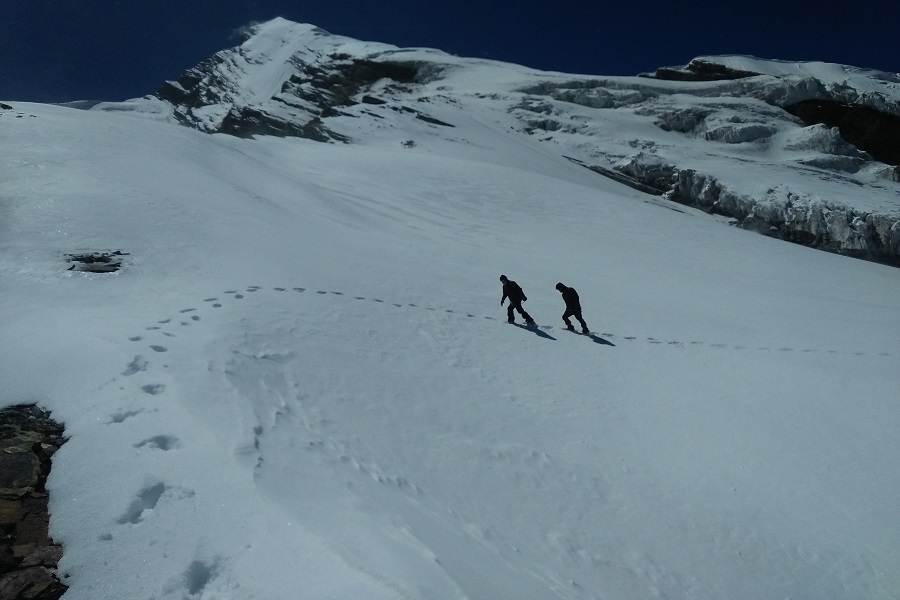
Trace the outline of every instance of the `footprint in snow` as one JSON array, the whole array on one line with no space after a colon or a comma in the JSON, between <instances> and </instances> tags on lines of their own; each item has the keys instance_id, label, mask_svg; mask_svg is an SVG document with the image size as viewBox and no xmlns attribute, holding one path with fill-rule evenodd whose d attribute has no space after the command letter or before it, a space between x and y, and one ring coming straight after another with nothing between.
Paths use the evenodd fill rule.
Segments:
<instances>
[{"instance_id":1,"label":"footprint in snow","mask_svg":"<svg viewBox=\"0 0 900 600\"><path fill-rule=\"evenodd\" d=\"M122 372L121 376L130 376L142 371L146 371L149 365L148 361L141 355L136 355L132 361L127 365L126 369Z\"/></svg>"},{"instance_id":2,"label":"footprint in snow","mask_svg":"<svg viewBox=\"0 0 900 600\"><path fill-rule=\"evenodd\" d=\"M160 449L160 450L167 451L181 447L177 437L166 435L158 435L144 440L134 445L135 448L144 448L144 447Z\"/></svg>"},{"instance_id":3,"label":"footprint in snow","mask_svg":"<svg viewBox=\"0 0 900 600\"><path fill-rule=\"evenodd\" d=\"M160 353L167 352L167 348L163 346L157 345L151 345L150 348L154 351Z\"/></svg>"},{"instance_id":4,"label":"footprint in snow","mask_svg":"<svg viewBox=\"0 0 900 600\"><path fill-rule=\"evenodd\" d=\"M138 524L143 520L143 516L146 511L154 509L162 496L168 488L164 483L161 482L145 488L138 492L126 511L119 519L119 524Z\"/></svg>"},{"instance_id":5,"label":"footprint in snow","mask_svg":"<svg viewBox=\"0 0 900 600\"><path fill-rule=\"evenodd\" d=\"M133 411L123 411L110 415L110 421L106 424L117 424L121 423L130 418L139 415L144 411L138 410Z\"/></svg>"},{"instance_id":6,"label":"footprint in snow","mask_svg":"<svg viewBox=\"0 0 900 600\"><path fill-rule=\"evenodd\" d=\"M141 386L141 390L145 393L151 395L157 395L162 394L165 390L165 385L161 384L149 384Z\"/></svg>"}]
</instances>

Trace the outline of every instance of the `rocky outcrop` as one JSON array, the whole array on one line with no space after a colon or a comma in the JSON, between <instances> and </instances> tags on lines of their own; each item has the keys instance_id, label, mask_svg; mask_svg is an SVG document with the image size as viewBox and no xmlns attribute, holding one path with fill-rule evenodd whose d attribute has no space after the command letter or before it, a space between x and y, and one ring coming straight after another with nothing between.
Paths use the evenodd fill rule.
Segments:
<instances>
[{"instance_id":1,"label":"rocky outcrop","mask_svg":"<svg viewBox=\"0 0 900 600\"><path fill-rule=\"evenodd\" d=\"M824 100L808 100L784 107L787 111L801 119L807 124L823 124L829 127L837 127L843 139L869 154L878 161L895 166L900 165L900 116L889 114L864 106L857 106L840 102Z\"/></svg>"},{"instance_id":2,"label":"rocky outcrop","mask_svg":"<svg viewBox=\"0 0 900 600\"><path fill-rule=\"evenodd\" d=\"M50 470L51 457L64 442L63 427L51 419L48 413L32 405L18 405L0 411L0 529L2 536L0 547L0 600L38 599L53 600L60 598L68 588L57 578L56 567L62 555L62 548L49 538L48 496L44 485Z\"/></svg>"},{"instance_id":3,"label":"rocky outcrop","mask_svg":"<svg viewBox=\"0 0 900 600\"><path fill-rule=\"evenodd\" d=\"M281 86L280 91L269 99L249 105L239 100L241 92L227 73L237 68L229 51L223 51L187 71L176 82L167 82L157 90L156 97L173 105L175 118L183 124L212 133L224 133L241 137L264 135L300 137L322 142L348 142L349 138L333 131L325 125L324 119L342 115L342 109L362 103L375 104L379 100L366 92L376 83L390 82L400 86L410 84L428 76L420 71L421 65L413 62L376 61L335 54L314 63L296 57L292 60L294 71ZM210 107L218 107L223 116L210 118ZM361 93L364 99L355 100ZM416 114L417 118L430 118Z\"/></svg>"},{"instance_id":4,"label":"rocky outcrop","mask_svg":"<svg viewBox=\"0 0 900 600\"><path fill-rule=\"evenodd\" d=\"M685 66L680 68L672 67L665 67L657 69L653 74L641 74L640 76L665 80L686 81L710 81L733 80L756 76L760 74L754 72L729 68L723 65L696 59Z\"/></svg>"}]
</instances>

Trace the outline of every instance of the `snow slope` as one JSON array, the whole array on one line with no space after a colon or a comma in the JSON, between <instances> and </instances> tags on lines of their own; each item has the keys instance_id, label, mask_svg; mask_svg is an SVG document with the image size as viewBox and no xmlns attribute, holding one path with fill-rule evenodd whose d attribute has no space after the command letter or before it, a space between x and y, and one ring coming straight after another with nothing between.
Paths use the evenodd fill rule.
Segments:
<instances>
[{"instance_id":1,"label":"snow slope","mask_svg":"<svg viewBox=\"0 0 900 600\"><path fill-rule=\"evenodd\" d=\"M508 146L545 144L532 166L542 170L546 157L567 158L607 175L631 178L674 200L730 217L741 226L839 253L896 265L900 259L900 171L843 140L838 129L819 124L807 126L786 109L801 101L818 100L869 107L887 115L900 115L900 86L897 75L847 66L812 62L797 63L736 56L699 58L729 67L762 75L727 81L676 81L638 77L598 77L539 71L501 62L458 57L432 49L405 48L335 36L313 26L277 19L251 27L241 45L220 51L146 98L97 105L94 110L123 111L179 123L208 132L224 132L244 137L275 134L390 148L413 145L423 152L440 152L441 146L465 147L490 162ZM873 146L891 146L889 140L866 134Z\"/></svg>"},{"instance_id":2,"label":"snow slope","mask_svg":"<svg viewBox=\"0 0 900 600\"><path fill-rule=\"evenodd\" d=\"M492 113L471 110L455 129L467 143L325 145L304 140L211 135L130 114L19 104L0 118L0 378L3 403L38 402L65 423L70 439L56 455L50 481L53 537L66 547L60 570L70 588L65 598L628 599L890 599L900 590L898 347L900 276L896 269L820 252L731 228L702 213L665 203L592 174L531 137L494 136ZM544 328L535 331L505 324L498 279L501 272L520 282L529 297L526 307ZM115 249L129 252L124 270L107 276L66 271L63 253ZM594 338L562 332L557 280L578 288Z\"/></svg>"}]
</instances>

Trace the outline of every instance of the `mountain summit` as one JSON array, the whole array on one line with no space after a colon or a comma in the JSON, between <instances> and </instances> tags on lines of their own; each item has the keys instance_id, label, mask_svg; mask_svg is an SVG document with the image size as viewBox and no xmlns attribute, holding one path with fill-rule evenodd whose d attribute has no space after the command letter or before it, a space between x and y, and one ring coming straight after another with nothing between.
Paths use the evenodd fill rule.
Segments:
<instances>
[{"instance_id":1,"label":"mountain summit","mask_svg":"<svg viewBox=\"0 0 900 600\"><path fill-rule=\"evenodd\" d=\"M457 57L431 49L405 49L332 35L314 26L277 19L248 28L240 46L223 50L160 87L154 96L97 108L149 111L202 131L248 137L259 135L294 136L325 142L398 145L432 153L444 142L471 144L453 125L476 115L488 115L497 137L550 146L556 154L635 188L727 217L741 227L818 248L895 265L900 261L900 75L836 64L767 60L742 56L700 57L681 67L667 67L639 77L596 77L539 71L506 63ZM490 160L502 162L499 140Z\"/></svg>"}]
</instances>

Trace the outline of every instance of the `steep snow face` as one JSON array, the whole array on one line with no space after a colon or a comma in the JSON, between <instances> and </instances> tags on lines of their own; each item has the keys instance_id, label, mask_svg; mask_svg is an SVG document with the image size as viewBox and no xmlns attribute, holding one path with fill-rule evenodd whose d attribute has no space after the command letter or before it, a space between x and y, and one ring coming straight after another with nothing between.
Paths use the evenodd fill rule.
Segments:
<instances>
[{"instance_id":1,"label":"steep snow face","mask_svg":"<svg viewBox=\"0 0 900 600\"><path fill-rule=\"evenodd\" d=\"M548 154L573 160L597 172L677 201L730 217L741 226L815 247L900 265L900 168L880 162L846 141L835 126L806 125L785 109L810 101L863 105L887 118L900 113L900 86L897 75L839 65L770 61L748 57L703 57L670 73L691 73L704 68L736 74L731 80L681 81L643 77L598 78L536 71L511 64L455 57L435 50L400 48L331 35L313 26L276 19L253 28L240 46L222 51L161 88L155 97L94 107L103 110L129 110L170 119L206 131L247 137L257 135L299 136L325 142L343 142L445 154L461 143L494 164L516 166L517 158L501 149L515 144L540 142ZM468 134L471 122L492 130L492 137L475 140Z\"/></svg>"},{"instance_id":2,"label":"steep snow face","mask_svg":"<svg viewBox=\"0 0 900 600\"><path fill-rule=\"evenodd\" d=\"M896 600L900 559L897 376L900 359L900 280L895 269L820 252L723 226L703 213L624 187L560 156L557 145L526 134L505 135L519 120L494 108L498 99L473 96L464 108L423 101L422 110L456 125L450 128L387 109L359 144L323 144L295 138L238 139L123 114L18 104L0 114L0 385L0 404L37 401L65 424L69 440L55 456L50 480L51 535L65 547L60 569L71 600L123 599L554 600L701 600L781 598ZM500 272L523 285L537 329L508 325L500 300ZM593 338L563 331L558 280L577 288ZM105 274L69 271L65 254L123 250L121 270ZM722 162L723 177L743 162Z\"/></svg>"}]
</instances>

